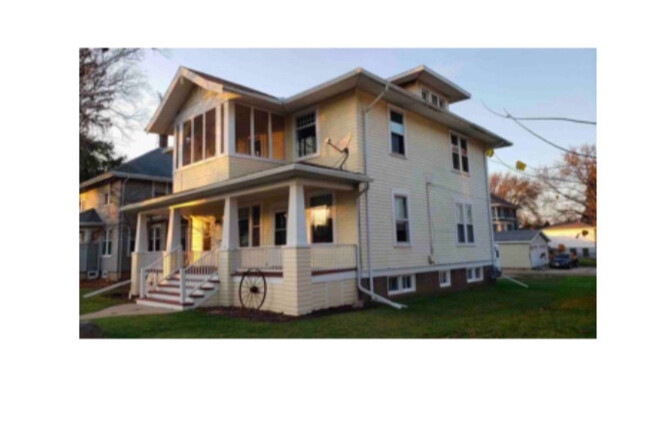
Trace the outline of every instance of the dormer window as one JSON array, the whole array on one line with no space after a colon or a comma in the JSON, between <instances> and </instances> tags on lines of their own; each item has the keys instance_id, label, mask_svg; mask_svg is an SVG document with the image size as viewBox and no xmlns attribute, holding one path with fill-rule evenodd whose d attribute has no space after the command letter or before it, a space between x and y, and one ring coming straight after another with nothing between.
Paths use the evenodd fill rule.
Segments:
<instances>
[{"instance_id":1,"label":"dormer window","mask_svg":"<svg viewBox=\"0 0 650 425\"><path fill-rule=\"evenodd\" d=\"M443 97L436 93L426 88L422 88L421 94L424 101L428 103L436 106L442 108L446 108L447 102Z\"/></svg>"},{"instance_id":2,"label":"dormer window","mask_svg":"<svg viewBox=\"0 0 650 425\"><path fill-rule=\"evenodd\" d=\"M425 89L422 89L422 98L425 102L429 102L429 91Z\"/></svg>"}]
</instances>

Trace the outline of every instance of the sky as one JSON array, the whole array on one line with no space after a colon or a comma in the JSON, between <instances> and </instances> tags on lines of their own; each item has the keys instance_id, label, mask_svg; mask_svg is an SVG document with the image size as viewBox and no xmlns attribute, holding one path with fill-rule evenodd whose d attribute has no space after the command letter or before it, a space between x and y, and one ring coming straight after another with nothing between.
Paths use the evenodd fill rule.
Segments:
<instances>
[{"instance_id":1,"label":"sky","mask_svg":"<svg viewBox=\"0 0 650 425\"><path fill-rule=\"evenodd\" d=\"M496 150L496 156L488 162L491 172L509 170L498 162L499 159L512 167L519 160L527 164L527 171L532 172L535 167L552 164L561 158L562 152L532 136L514 122L497 116L487 110L484 105L503 113L504 108L514 116L559 116L596 122L596 49L169 49L161 53L147 51L141 65L150 85L150 93L142 102L144 116L151 117L157 105L156 92L164 93L180 65L224 78L279 97L287 97L361 67L381 77L386 78L423 64L437 72L471 93L471 99L450 105L451 111L498 134L514 143L513 147ZM596 126L556 122L527 122L526 126L553 142L567 148L587 143L596 143ZM116 140L117 150L131 159L157 146L157 135L147 135L143 130L133 132L128 139L122 138Z\"/></svg>"}]
</instances>

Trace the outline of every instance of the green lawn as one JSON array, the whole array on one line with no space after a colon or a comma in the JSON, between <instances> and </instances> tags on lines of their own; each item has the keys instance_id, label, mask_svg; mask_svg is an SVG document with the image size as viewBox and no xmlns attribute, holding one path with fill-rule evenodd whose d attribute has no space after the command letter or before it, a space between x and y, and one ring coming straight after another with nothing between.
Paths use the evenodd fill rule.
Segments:
<instances>
[{"instance_id":1,"label":"green lawn","mask_svg":"<svg viewBox=\"0 0 650 425\"><path fill-rule=\"evenodd\" d=\"M596 277L561 277L522 277L530 286L528 290L502 279L496 286L476 288L472 290L441 296L415 296L403 300L410 307L400 311L384 306L364 310L276 323L263 322L219 316L196 310L163 315L120 317L94 320L102 329L105 337L112 338L405 338L596 338Z\"/></svg>"},{"instance_id":2,"label":"green lawn","mask_svg":"<svg viewBox=\"0 0 650 425\"><path fill-rule=\"evenodd\" d=\"M82 297L85 294L97 290L97 288L92 289L80 288L80 299L79 303L80 307L80 315L89 313L101 310L111 306L128 302L127 296L116 296L116 294L122 294L122 292L118 292L121 288L110 292L92 297L87 299Z\"/></svg>"}]
</instances>

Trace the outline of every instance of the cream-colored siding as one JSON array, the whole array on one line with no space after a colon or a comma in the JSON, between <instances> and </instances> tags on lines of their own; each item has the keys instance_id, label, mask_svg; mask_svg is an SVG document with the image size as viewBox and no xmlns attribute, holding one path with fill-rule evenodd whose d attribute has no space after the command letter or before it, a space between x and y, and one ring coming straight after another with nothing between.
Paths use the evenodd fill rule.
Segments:
<instances>
[{"instance_id":1,"label":"cream-colored siding","mask_svg":"<svg viewBox=\"0 0 650 425\"><path fill-rule=\"evenodd\" d=\"M304 162L319 165L339 168L344 155L326 142L329 138L332 144L342 149L348 147L349 155L342 169L349 171L360 171L362 167L362 153L359 148L358 137L359 127L357 111L358 109L356 91L349 91L325 101L317 105L317 133L320 156L307 158ZM299 112L288 117L289 124L289 130L284 137L288 137L290 147L289 152L291 158L295 157L295 140L294 119Z\"/></svg>"},{"instance_id":2,"label":"cream-colored siding","mask_svg":"<svg viewBox=\"0 0 650 425\"><path fill-rule=\"evenodd\" d=\"M464 263L491 260L489 224L488 218L484 148L479 142L468 139L470 174L462 174L452 170L449 129L409 111L404 111L406 158L391 155L389 139L389 104L380 100L368 114L367 132L368 148L368 174L373 179L369 192L371 219L371 243L373 268L377 269L427 266L430 242L427 215L427 181L431 182L429 189L432 233L434 249L435 265ZM409 221L411 241L408 246L394 246L393 190L408 192L409 207ZM456 237L456 202L471 203L472 207L475 243L471 245L458 245ZM364 108L372 102L373 96L362 94L360 103Z\"/></svg>"}]
</instances>

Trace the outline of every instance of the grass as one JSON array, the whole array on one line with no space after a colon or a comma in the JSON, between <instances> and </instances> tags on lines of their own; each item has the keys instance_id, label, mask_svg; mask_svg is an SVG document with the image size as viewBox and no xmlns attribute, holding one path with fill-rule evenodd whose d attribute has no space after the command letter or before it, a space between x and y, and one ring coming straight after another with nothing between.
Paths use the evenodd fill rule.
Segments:
<instances>
[{"instance_id":1,"label":"grass","mask_svg":"<svg viewBox=\"0 0 650 425\"><path fill-rule=\"evenodd\" d=\"M521 278L531 286L528 290L502 279L495 286L479 287L472 290L441 296L415 296L402 300L410 307L400 311L384 306L357 311L276 323L253 321L246 319L220 316L197 310L161 315L109 318L94 320L102 329L105 337L112 338L596 338L596 277L554 276L550 277Z\"/></svg>"},{"instance_id":2,"label":"grass","mask_svg":"<svg viewBox=\"0 0 650 425\"><path fill-rule=\"evenodd\" d=\"M83 298L83 295L97 290L97 288L87 289L89 288L80 288L80 299L79 303L80 307L80 315L86 314L104 309L111 306L128 302L128 300L124 293L119 288L115 290L89 298Z\"/></svg>"}]
</instances>

